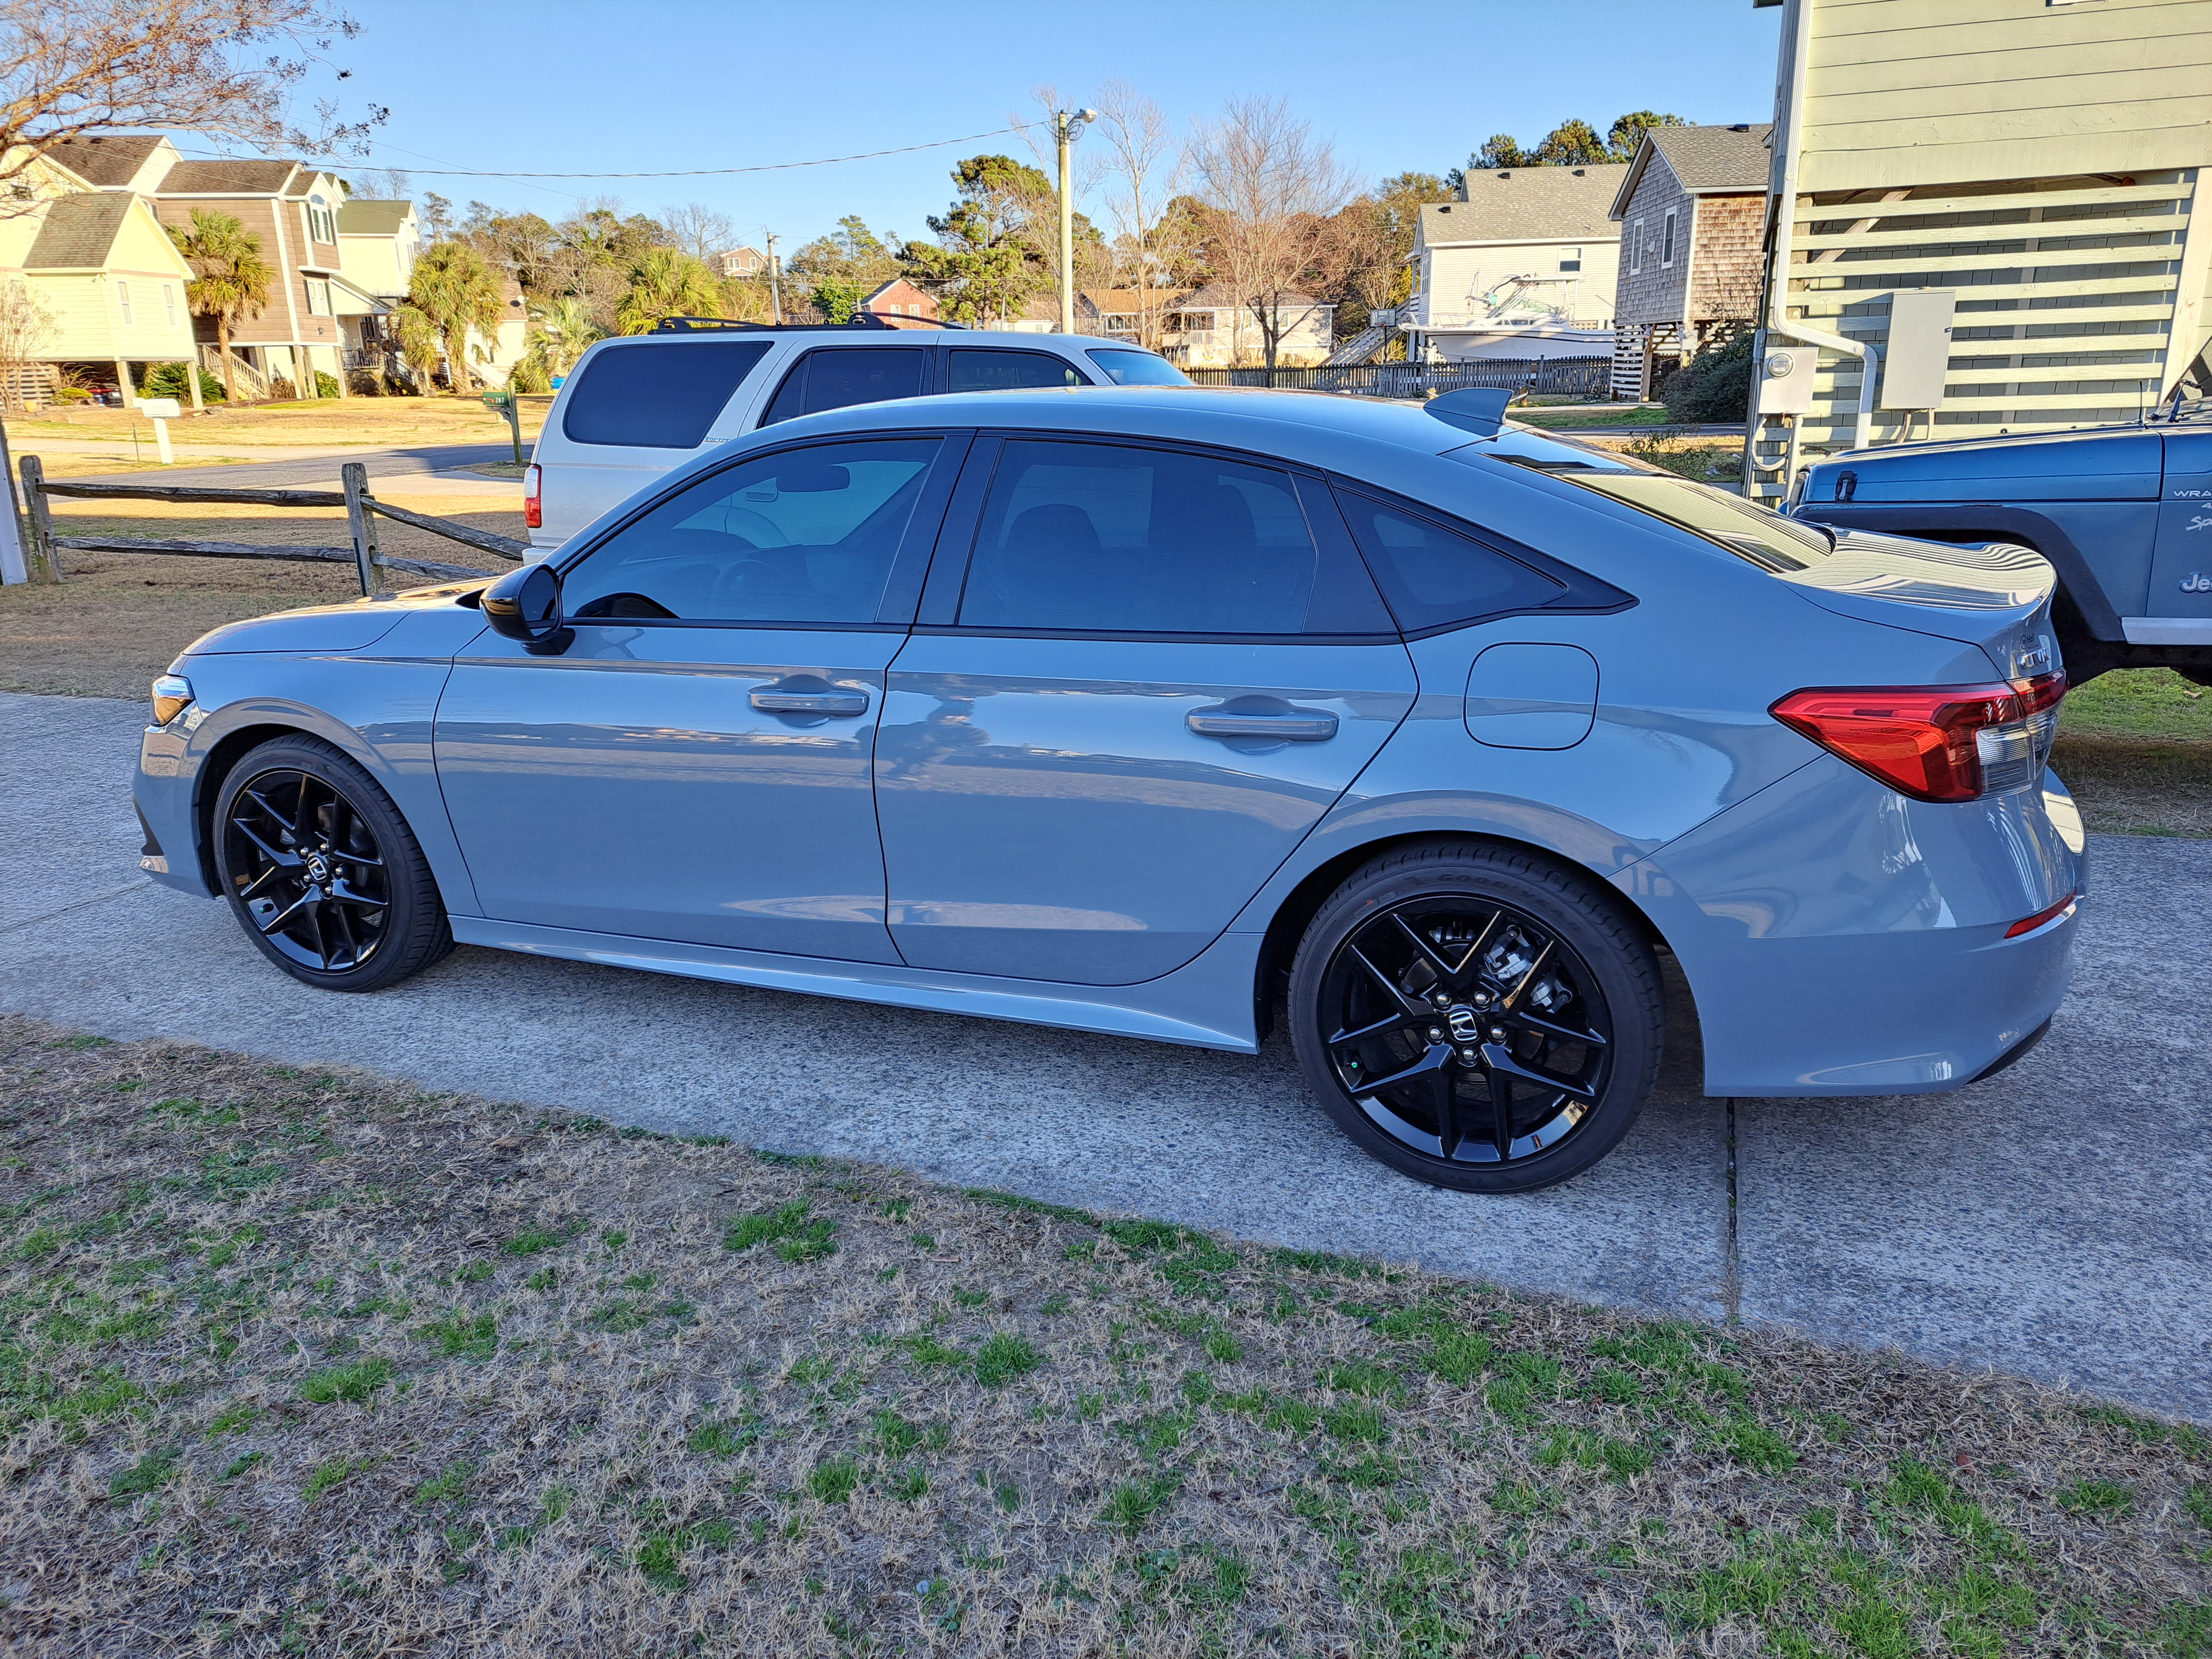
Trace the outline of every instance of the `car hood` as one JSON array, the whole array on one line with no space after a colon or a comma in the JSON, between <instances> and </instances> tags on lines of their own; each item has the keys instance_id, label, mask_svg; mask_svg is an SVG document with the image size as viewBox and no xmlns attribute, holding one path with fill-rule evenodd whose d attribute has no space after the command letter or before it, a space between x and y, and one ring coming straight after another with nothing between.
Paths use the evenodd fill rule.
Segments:
<instances>
[{"instance_id":1,"label":"car hood","mask_svg":"<svg viewBox=\"0 0 2212 1659\"><path fill-rule=\"evenodd\" d=\"M477 591L484 583L477 581L423 588L387 597L277 612L218 628L196 640L182 655L341 653L361 649L382 641L410 612L428 606L450 607L460 596Z\"/></svg>"},{"instance_id":2,"label":"car hood","mask_svg":"<svg viewBox=\"0 0 2212 1659\"><path fill-rule=\"evenodd\" d=\"M2043 652L2047 668L2056 659L2049 637L2047 606L2058 579L2050 562L2025 547L2002 544L1953 545L1845 529L1832 529L1837 542L1832 554L1805 568L1774 573L1812 602L1847 617L1981 646L2005 673L2045 672L2034 660Z\"/></svg>"}]
</instances>

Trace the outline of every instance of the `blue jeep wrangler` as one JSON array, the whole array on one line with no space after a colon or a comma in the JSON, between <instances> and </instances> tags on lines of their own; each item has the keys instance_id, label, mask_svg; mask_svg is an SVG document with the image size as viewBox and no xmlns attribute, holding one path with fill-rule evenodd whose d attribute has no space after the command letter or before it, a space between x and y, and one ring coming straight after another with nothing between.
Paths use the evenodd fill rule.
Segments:
<instances>
[{"instance_id":1,"label":"blue jeep wrangler","mask_svg":"<svg viewBox=\"0 0 2212 1659\"><path fill-rule=\"evenodd\" d=\"M2062 583L2052 609L2069 677L2077 685L2114 668L2169 665L2199 684L2212 685L2212 403L2175 406L2176 417L2124 427L1915 444L1852 452L1825 459L1805 471L1790 510L1796 517L1833 526L1954 543L2006 543L2030 546L2055 566Z\"/></svg>"}]
</instances>

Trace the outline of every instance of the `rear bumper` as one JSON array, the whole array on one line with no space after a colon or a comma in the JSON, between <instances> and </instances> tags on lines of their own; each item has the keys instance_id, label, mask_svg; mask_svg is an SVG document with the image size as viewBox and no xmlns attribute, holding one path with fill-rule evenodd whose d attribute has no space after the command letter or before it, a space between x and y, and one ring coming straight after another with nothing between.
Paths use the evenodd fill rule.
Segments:
<instances>
[{"instance_id":1,"label":"rear bumper","mask_svg":"<svg viewBox=\"0 0 2212 1659\"><path fill-rule=\"evenodd\" d=\"M2030 933L2008 939L2007 929L2082 890L2086 873L2078 814L2061 784L2046 774L2045 787L1961 806L1913 803L1826 757L1621 873L1615 883L1647 912L1676 953L1698 1006L1708 1095L1768 1097L1924 1093L1962 1087L2024 1052L2063 1000L2070 978L2079 904Z\"/></svg>"}]
</instances>

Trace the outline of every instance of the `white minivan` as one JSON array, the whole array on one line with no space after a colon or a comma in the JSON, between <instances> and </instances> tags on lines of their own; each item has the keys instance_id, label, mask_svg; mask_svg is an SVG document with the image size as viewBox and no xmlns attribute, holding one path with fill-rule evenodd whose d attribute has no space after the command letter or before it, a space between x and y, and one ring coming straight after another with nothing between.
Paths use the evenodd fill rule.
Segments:
<instances>
[{"instance_id":1,"label":"white minivan","mask_svg":"<svg viewBox=\"0 0 2212 1659\"><path fill-rule=\"evenodd\" d=\"M929 393L1107 384L1188 385L1182 372L1156 353L1107 337L891 326L781 326L672 317L650 335L602 340L586 349L556 397L526 474L526 513L533 557L542 557L612 507L708 447L801 414Z\"/></svg>"}]
</instances>

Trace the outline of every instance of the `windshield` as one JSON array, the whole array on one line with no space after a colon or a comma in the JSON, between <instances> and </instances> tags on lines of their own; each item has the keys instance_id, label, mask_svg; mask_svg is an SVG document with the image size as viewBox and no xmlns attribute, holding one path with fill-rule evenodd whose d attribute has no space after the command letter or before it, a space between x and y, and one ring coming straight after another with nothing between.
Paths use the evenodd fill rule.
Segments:
<instances>
[{"instance_id":1,"label":"windshield","mask_svg":"<svg viewBox=\"0 0 2212 1659\"><path fill-rule=\"evenodd\" d=\"M1833 538L1820 526L1796 521L1726 491L1658 471L1605 470L1553 465L1539 468L1550 475L1597 492L1713 541L1760 568L1778 573L1803 570L1828 557L1834 547ZM1502 455L1498 459L1527 465L1514 456Z\"/></svg>"},{"instance_id":2,"label":"windshield","mask_svg":"<svg viewBox=\"0 0 2212 1659\"><path fill-rule=\"evenodd\" d=\"M1180 369L1152 352L1132 349L1092 349L1087 354L1094 363L1115 385L1150 385L1187 386L1192 383Z\"/></svg>"}]
</instances>

